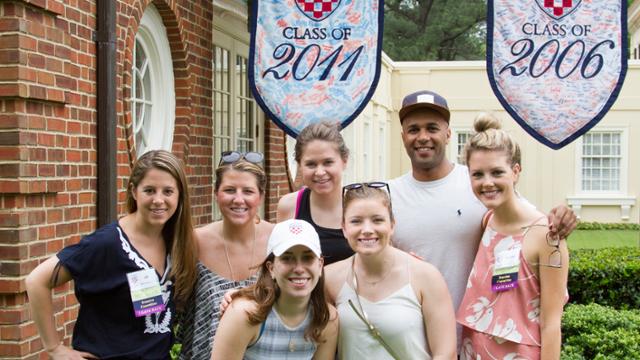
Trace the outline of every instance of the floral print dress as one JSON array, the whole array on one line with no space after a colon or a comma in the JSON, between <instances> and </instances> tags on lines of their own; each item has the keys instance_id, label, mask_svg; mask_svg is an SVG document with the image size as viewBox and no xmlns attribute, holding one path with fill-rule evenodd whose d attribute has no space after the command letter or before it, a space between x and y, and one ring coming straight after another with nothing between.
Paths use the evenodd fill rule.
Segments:
<instances>
[{"instance_id":1,"label":"floral print dress","mask_svg":"<svg viewBox=\"0 0 640 360\"><path fill-rule=\"evenodd\" d=\"M457 313L457 322L463 325L461 359L472 359L476 360L487 359L539 359L541 342L539 319L540 309L540 287L539 280L522 254L521 250L526 231L518 235L505 235L497 232L488 226L484 233L468 280L466 292ZM492 280L497 255L510 251L519 258L519 264L516 288L500 291L492 291Z\"/></svg>"}]
</instances>

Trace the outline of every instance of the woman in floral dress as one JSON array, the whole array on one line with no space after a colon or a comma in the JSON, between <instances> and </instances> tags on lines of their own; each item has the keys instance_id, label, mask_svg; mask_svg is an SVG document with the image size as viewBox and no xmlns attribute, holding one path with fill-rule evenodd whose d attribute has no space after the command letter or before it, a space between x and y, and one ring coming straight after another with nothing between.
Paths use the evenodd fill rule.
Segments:
<instances>
[{"instance_id":1,"label":"woman in floral dress","mask_svg":"<svg viewBox=\"0 0 640 360\"><path fill-rule=\"evenodd\" d=\"M500 124L491 116L479 116L474 125L477 132L465 146L465 153L474 193L489 210L483 221L485 229L468 282L464 298L458 310L457 320L463 327L461 359L560 359L561 321L563 306L567 298L568 253L565 241L549 235L546 216L519 199L514 188L521 171L520 148L507 132L500 130Z\"/></svg>"}]
</instances>

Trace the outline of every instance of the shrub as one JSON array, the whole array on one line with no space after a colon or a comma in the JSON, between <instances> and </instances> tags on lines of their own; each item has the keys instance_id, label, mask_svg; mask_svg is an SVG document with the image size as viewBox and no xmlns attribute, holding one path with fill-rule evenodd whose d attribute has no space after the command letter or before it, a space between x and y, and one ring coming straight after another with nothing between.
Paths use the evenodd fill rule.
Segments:
<instances>
[{"instance_id":1,"label":"shrub","mask_svg":"<svg viewBox=\"0 0 640 360\"><path fill-rule=\"evenodd\" d=\"M588 222L579 222L576 228L578 230L640 230L640 224L632 223L610 223Z\"/></svg>"},{"instance_id":2,"label":"shrub","mask_svg":"<svg viewBox=\"0 0 640 360\"><path fill-rule=\"evenodd\" d=\"M568 287L570 295L570 302L580 304L598 303L598 304L611 306L619 309L640 308L640 248L622 247L620 248L580 249L571 251L571 260L568 283Z\"/></svg>"},{"instance_id":3,"label":"shrub","mask_svg":"<svg viewBox=\"0 0 640 360\"><path fill-rule=\"evenodd\" d=\"M562 321L562 330L564 339L561 359L566 360L596 359L600 360L627 359L640 359L640 312L636 310L616 310L612 308L595 304L587 305L570 305L566 308Z\"/></svg>"},{"instance_id":4,"label":"shrub","mask_svg":"<svg viewBox=\"0 0 640 360\"><path fill-rule=\"evenodd\" d=\"M181 349L182 344L176 343L172 346L172 348L170 352L170 358L173 360L178 359Z\"/></svg>"}]
</instances>

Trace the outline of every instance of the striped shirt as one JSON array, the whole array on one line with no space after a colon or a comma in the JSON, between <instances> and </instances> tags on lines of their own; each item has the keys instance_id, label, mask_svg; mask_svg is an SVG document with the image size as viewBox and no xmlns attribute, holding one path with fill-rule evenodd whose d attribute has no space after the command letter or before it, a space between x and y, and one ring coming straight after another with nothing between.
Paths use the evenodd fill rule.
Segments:
<instances>
[{"instance_id":1,"label":"striped shirt","mask_svg":"<svg viewBox=\"0 0 640 360\"><path fill-rule=\"evenodd\" d=\"M297 326L293 328L289 327L284 324L273 306L265 321L261 326L260 334L257 340L251 345L247 349L244 356L244 360L272 359L285 360L303 360L312 359L316 350L316 345L313 341L304 339L304 332L311 322L311 307L307 312L305 319Z\"/></svg>"},{"instance_id":2,"label":"striped shirt","mask_svg":"<svg viewBox=\"0 0 640 360\"><path fill-rule=\"evenodd\" d=\"M237 281L227 279L213 272L201 263L197 262L198 278L191 301L185 308L185 312L180 322L180 327L177 336L178 341L183 343L179 359L207 360L211 358L212 343L220 320L219 306L226 292L230 290L249 286L255 283L258 278L255 274L248 279Z\"/></svg>"}]
</instances>

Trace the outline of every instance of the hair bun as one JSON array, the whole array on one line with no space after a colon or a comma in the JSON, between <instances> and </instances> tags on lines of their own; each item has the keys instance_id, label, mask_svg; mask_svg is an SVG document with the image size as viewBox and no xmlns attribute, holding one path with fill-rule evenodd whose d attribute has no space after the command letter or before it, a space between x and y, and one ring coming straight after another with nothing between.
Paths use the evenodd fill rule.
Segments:
<instances>
[{"instance_id":1,"label":"hair bun","mask_svg":"<svg viewBox=\"0 0 640 360\"><path fill-rule=\"evenodd\" d=\"M488 113L482 112L475 117L474 124L474 128L477 133L484 132L491 129L497 129L495 130L501 129L501 124L499 120L493 115Z\"/></svg>"}]
</instances>

